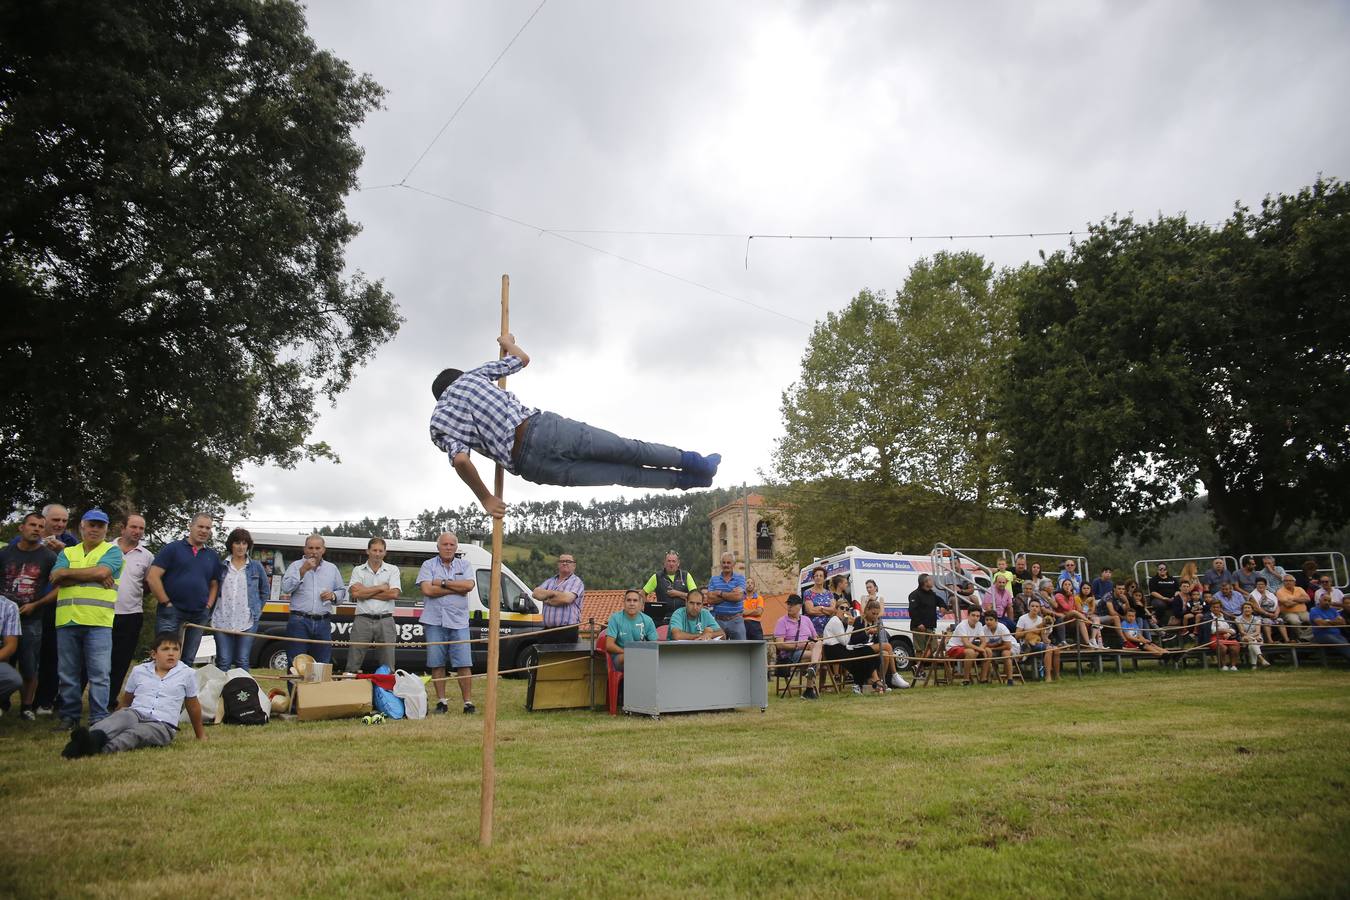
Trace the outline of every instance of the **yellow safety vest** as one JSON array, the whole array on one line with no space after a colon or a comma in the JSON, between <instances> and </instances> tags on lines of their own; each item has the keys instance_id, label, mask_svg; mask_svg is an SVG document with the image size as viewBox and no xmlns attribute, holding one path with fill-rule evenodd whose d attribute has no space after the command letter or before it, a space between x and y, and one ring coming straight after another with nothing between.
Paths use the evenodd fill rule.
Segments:
<instances>
[{"instance_id":1,"label":"yellow safety vest","mask_svg":"<svg viewBox=\"0 0 1350 900\"><path fill-rule=\"evenodd\" d=\"M117 595L117 588L104 588L95 581L63 586L58 589L55 623L58 628L70 624L110 627L114 624L115 606ZM83 542L63 550L71 569L90 568L98 565L101 559L113 546L110 542L104 542L85 554Z\"/></svg>"}]
</instances>

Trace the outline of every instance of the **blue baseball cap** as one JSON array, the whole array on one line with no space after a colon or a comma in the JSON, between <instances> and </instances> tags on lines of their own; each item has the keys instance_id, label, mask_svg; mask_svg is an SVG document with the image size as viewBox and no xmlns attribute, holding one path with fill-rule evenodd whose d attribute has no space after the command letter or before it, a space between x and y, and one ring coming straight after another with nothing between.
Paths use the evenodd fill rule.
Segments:
<instances>
[{"instance_id":1,"label":"blue baseball cap","mask_svg":"<svg viewBox=\"0 0 1350 900\"><path fill-rule=\"evenodd\" d=\"M109 523L109 519L106 513L96 507L87 511L82 517L82 521L89 522L100 522L105 524Z\"/></svg>"}]
</instances>

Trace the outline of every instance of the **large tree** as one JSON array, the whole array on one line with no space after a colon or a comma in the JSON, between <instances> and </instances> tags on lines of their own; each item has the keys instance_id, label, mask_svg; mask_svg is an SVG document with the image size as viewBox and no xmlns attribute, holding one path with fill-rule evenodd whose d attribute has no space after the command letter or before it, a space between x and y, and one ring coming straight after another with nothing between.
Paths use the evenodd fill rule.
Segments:
<instances>
[{"instance_id":1,"label":"large tree","mask_svg":"<svg viewBox=\"0 0 1350 900\"><path fill-rule=\"evenodd\" d=\"M1219 227L1206 227L1176 215L1145 222L1113 217L1092 228L1089 238L1051 257L1021 284L1018 326L1003 425L1013 451L1015 483L1032 508L1075 512L1145 534L1170 502L1204 493L1228 552L1281 550L1290 535L1314 522L1334 530L1350 513L1350 248L1350 190L1336 180L1321 180L1292 196L1268 197L1256 212L1241 206Z\"/></svg>"},{"instance_id":2,"label":"large tree","mask_svg":"<svg viewBox=\"0 0 1350 900\"><path fill-rule=\"evenodd\" d=\"M133 3L37 1L0 6L0 384L0 504L7 508L49 499L139 508L154 518L191 506L237 503L248 497L237 471L244 462L289 465L326 447L308 444L317 397L333 398L375 349L395 334L401 320L383 285L344 271L344 249L358 231L343 210L363 154L351 133L383 96L381 87L310 41L300 5L286 0L151 0Z\"/></svg>"},{"instance_id":3,"label":"large tree","mask_svg":"<svg viewBox=\"0 0 1350 900\"><path fill-rule=\"evenodd\" d=\"M1014 288L1026 269L997 271L976 253L962 252L919 260L893 298L863 290L839 313L830 313L814 328L801 363L801 376L781 396L785 432L774 451L775 500L790 509L785 526L799 556L808 557L864 541L874 550L926 551L936 539L964 543L1014 539L1018 527L997 509L1014 506L1006 488L1004 441L996 426L996 409L1011 345Z\"/></svg>"}]
</instances>

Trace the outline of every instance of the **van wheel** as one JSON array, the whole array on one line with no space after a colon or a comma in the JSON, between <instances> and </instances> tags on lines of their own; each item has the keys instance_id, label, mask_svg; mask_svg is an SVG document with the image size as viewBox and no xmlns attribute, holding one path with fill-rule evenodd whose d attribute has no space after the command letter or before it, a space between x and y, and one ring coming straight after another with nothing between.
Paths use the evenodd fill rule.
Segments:
<instances>
[{"instance_id":1,"label":"van wheel","mask_svg":"<svg viewBox=\"0 0 1350 900\"><path fill-rule=\"evenodd\" d=\"M288 656L285 644L281 642L272 642L266 646L264 652L260 657L261 667L276 670L286 673L288 667Z\"/></svg>"},{"instance_id":2,"label":"van wheel","mask_svg":"<svg viewBox=\"0 0 1350 900\"><path fill-rule=\"evenodd\" d=\"M891 641L891 647L894 655L897 671L903 671L909 669L911 665L912 646L908 640L902 638Z\"/></svg>"},{"instance_id":3,"label":"van wheel","mask_svg":"<svg viewBox=\"0 0 1350 900\"><path fill-rule=\"evenodd\" d=\"M539 656L536 645L530 645L518 653L516 660L512 668L523 668L536 666L539 661ZM520 672L515 674L511 677L528 678L528 672Z\"/></svg>"}]
</instances>

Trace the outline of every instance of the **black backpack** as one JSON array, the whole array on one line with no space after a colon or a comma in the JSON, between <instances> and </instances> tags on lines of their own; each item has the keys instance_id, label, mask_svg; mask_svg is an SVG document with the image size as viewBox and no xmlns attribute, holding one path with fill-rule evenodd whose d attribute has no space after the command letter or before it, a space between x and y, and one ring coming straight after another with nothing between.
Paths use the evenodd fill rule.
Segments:
<instances>
[{"instance_id":1,"label":"black backpack","mask_svg":"<svg viewBox=\"0 0 1350 900\"><path fill-rule=\"evenodd\" d=\"M224 723L247 725L260 725L268 723L268 714L264 710L260 688L253 678L245 676L236 676L225 683L221 695L224 712L223 719Z\"/></svg>"}]
</instances>

